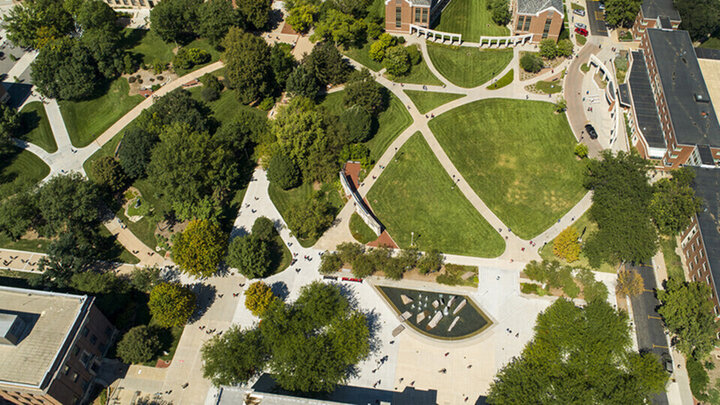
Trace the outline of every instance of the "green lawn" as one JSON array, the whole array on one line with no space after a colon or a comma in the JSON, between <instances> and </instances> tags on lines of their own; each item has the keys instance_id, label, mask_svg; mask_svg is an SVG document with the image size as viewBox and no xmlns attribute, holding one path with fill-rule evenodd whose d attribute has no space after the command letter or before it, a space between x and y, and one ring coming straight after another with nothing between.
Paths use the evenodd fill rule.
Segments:
<instances>
[{"instance_id":1,"label":"green lawn","mask_svg":"<svg viewBox=\"0 0 720 405\"><path fill-rule=\"evenodd\" d=\"M714 37L709 38L700 45L701 48L720 49L720 37Z\"/></svg>"},{"instance_id":2,"label":"green lawn","mask_svg":"<svg viewBox=\"0 0 720 405\"><path fill-rule=\"evenodd\" d=\"M660 247L662 251L665 263L667 269L668 277L676 277L685 281L685 277L680 256L675 251L677 244L675 237L668 237L662 236L660 239Z\"/></svg>"},{"instance_id":3,"label":"green lawn","mask_svg":"<svg viewBox=\"0 0 720 405\"><path fill-rule=\"evenodd\" d=\"M0 232L0 248L36 252L41 253L45 253L49 240L44 238L38 239L24 239L22 238L14 242L8 235L3 232Z\"/></svg>"},{"instance_id":4,"label":"green lawn","mask_svg":"<svg viewBox=\"0 0 720 405\"><path fill-rule=\"evenodd\" d=\"M431 111L436 108L456 99L466 96L462 94L447 93L431 92L425 91L405 90L404 92L409 96L413 103L418 109L420 113L424 114Z\"/></svg>"},{"instance_id":5,"label":"green lawn","mask_svg":"<svg viewBox=\"0 0 720 405\"><path fill-rule=\"evenodd\" d=\"M20 118L22 125L22 132L18 138L34 144L51 153L57 152L57 145L55 140L42 102L34 101L25 105L20 112Z\"/></svg>"},{"instance_id":6,"label":"green lawn","mask_svg":"<svg viewBox=\"0 0 720 405\"><path fill-rule=\"evenodd\" d=\"M4 198L15 193L24 187L32 186L36 184L46 177L50 172L50 168L38 157L33 153L13 147L10 152L0 155L0 198Z\"/></svg>"},{"instance_id":7,"label":"green lawn","mask_svg":"<svg viewBox=\"0 0 720 405\"><path fill-rule=\"evenodd\" d=\"M214 116L221 124L223 123L232 121L240 110L248 110L260 116L266 116L267 112L243 104L238 100L236 92L233 90L224 90L221 94L219 99L211 102L207 103L202 100L201 93L203 86L198 86L188 89L194 98L208 105L212 111Z\"/></svg>"},{"instance_id":8,"label":"green lawn","mask_svg":"<svg viewBox=\"0 0 720 405\"><path fill-rule=\"evenodd\" d=\"M363 244L368 243L377 239L378 237L375 233L363 220L357 213L353 213L350 220L349 225L350 230L353 237L359 242Z\"/></svg>"},{"instance_id":9,"label":"green lawn","mask_svg":"<svg viewBox=\"0 0 720 405\"><path fill-rule=\"evenodd\" d=\"M397 136L401 133L412 123L412 119L406 108L398 98L390 93L390 101L387 109L378 115L377 124L377 130L370 140L366 141L365 144L370 150L371 159L377 161ZM327 95L322 105L328 108L332 111L338 114L342 112L343 108L343 103L344 91L338 91Z\"/></svg>"},{"instance_id":10,"label":"green lawn","mask_svg":"<svg viewBox=\"0 0 720 405\"><path fill-rule=\"evenodd\" d=\"M78 101L59 101L60 109L72 143L76 147L84 147L88 145L124 115L143 100L143 96L138 95L128 96L129 86L125 78L119 78L109 84L109 88L103 95L90 100Z\"/></svg>"},{"instance_id":11,"label":"green lawn","mask_svg":"<svg viewBox=\"0 0 720 405\"><path fill-rule=\"evenodd\" d=\"M376 72L382 69L382 64L371 59L369 55L370 46L373 41L369 41L361 48L352 48L345 50L341 47L339 49L343 54L357 62L363 65L369 69Z\"/></svg>"},{"instance_id":12,"label":"green lawn","mask_svg":"<svg viewBox=\"0 0 720 405\"><path fill-rule=\"evenodd\" d=\"M595 222L591 220L588 213L586 212L572 224L581 236L581 239L586 240L589 235L597 230L597 226ZM572 263L571 265L576 268L586 268L597 271L612 273L616 272L615 267L612 265L604 262L598 267L593 267L589 264L589 260L582 249L578 260ZM563 264L570 264L563 259L556 257L553 252L554 241L552 241L543 247L541 246L539 250L540 256L546 260L556 260Z\"/></svg>"},{"instance_id":13,"label":"green lawn","mask_svg":"<svg viewBox=\"0 0 720 405\"><path fill-rule=\"evenodd\" d=\"M283 190L271 183L268 190L271 200L283 217L286 218L290 210L295 205L305 201L311 196L314 191L311 183L305 183L293 189L287 190ZM333 186L333 184L325 183L321 185L320 190L326 193L325 198L336 208L336 215L344 204L338 192ZM303 247L312 247L317 241L317 239L298 239L300 243Z\"/></svg>"},{"instance_id":14,"label":"green lawn","mask_svg":"<svg viewBox=\"0 0 720 405\"><path fill-rule=\"evenodd\" d=\"M492 90L494 90L502 88L512 83L514 79L514 69L510 69L504 76L499 79L494 83L487 87L487 89Z\"/></svg>"},{"instance_id":15,"label":"green lawn","mask_svg":"<svg viewBox=\"0 0 720 405\"><path fill-rule=\"evenodd\" d=\"M576 142L564 114L554 114L554 105L547 102L501 99L487 99L464 105L441 115L429 122L429 126L444 149L469 184L495 214L520 237L529 239L543 232L572 207L586 192L582 185L584 163L575 158L573 152Z\"/></svg>"},{"instance_id":16,"label":"green lawn","mask_svg":"<svg viewBox=\"0 0 720 405\"><path fill-rule=\"evenodd\" d=\"M534 85L537 90L542 92L546 94L554 94L558 93L562 91L562 87L559 81L537 81Z\"/></svg>"},{"instance_id":17,"label":"green lawn","mask_svg":"<svg viewBox=\"0 0 720 405\"><path fill-rule=\"evenodd\" d=\"M376 215L396 242L403 248L409 247L411 240L411 232L414 232L414 241L420 250L425 251L434 248L446 253L460 254L485 257L495 257L501 254L505 248L504 240L486 221L463 195L437 160L419 131L405 143L394 160L383 172L368 194L367 199Z\"/></svg>"},{"instance_id":18,"label":"green lawn","mask_svg":"<svg viewBox=\"0 0 720 405\"><path fill-rule=\"evenodd\" d=\"M173 43L165 43L155 32L146 30L136 29L125 29L123 32L123 41L130 51L139 54L143 63L149 65L158 62L170 63L174 56L173 49L177 46ZM206 51L211 54L211 59L208 63L194 66L190 69L176 69L176 73L181 76L208 64L217 61L220 56L220 52L205 39L197 39L184 46L187 48L198 48Z\"/></svg>"},{"instance_id":19,"label":"green lawn","mask_svg":"<svg viewBox=\"0 0 720 405\"><path fill-rule=\"evenodd\" d=\"M439 86L443 84L430 70L426 64L425 60L421 60L419 64L411 66L411 70L407 75L395 77L387 75L391 80L402 83L420 84L427 85L437 85Z\"/></svg>"},{"instance_id":20,"label":"green lawn","mask_svg":"<svg viewBox=\"0 0 720 405\"><path fill-rule=\"evenodd\" d=\"M452 0L442 12L436 21L433 29L440 31L456 33L462 34L462 40L466 42L479 42L482 35L493 36L502 36L509 35L509 30L504 26L499 26L492 21L491 13L487 6L487 0Z\"/></svg>"},{"instance_id":21,"label":"green lawn","mask_svg":"<svg viewBox=\"0 0 720 405\"><path fill-rule=\"evenodd\" d=\"M586 10L584 9L586 8L581 5L574 3L571 4L571 9L574 10Z\"/></svg>"},{"instance_id":22,"label":"green lawn","mask_svg":"<svg viewBox=\"0 0 720 405\"><path fill-rule=\"evenodd\" d=\"M428 52L433 64L440 74L456 85L468 88L476 87L487 82L498 74L509 64L513 57L513 49L495 50L480 50L469 47L455 47L438 44L427 43Z\"/></svg>"}]
</instances>

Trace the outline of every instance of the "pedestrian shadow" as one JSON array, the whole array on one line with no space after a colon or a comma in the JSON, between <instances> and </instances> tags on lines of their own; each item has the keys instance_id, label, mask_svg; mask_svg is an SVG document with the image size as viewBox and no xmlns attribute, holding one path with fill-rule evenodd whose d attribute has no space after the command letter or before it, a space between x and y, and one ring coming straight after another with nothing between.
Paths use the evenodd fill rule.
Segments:
<instances>
[{"instance_id":1,"label":"pedestrian shadow","mask_svg":"<svg viewBox=\"0 0 720 405\"><path fill-rule=\"evenodd\" d=\"M192 292L196 295L196 309L195 311L187 323L193 323L198 320L203 316L216 300L216 288L212 285L199 282L188 286Z\"/></svg>"}]
</instances>

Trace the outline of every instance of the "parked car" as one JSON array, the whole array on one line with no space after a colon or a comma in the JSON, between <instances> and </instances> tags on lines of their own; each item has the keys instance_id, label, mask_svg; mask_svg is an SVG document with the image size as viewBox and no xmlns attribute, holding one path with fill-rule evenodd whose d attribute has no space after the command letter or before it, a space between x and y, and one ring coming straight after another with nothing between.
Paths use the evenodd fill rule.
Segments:
<instances>
[{"instance_id":1,"label":"parked car","mask_svg":"<svg viewBox=\"0 0 720 405\"><path fill-rule=\"evenodd\" d=\"M587 29L581 28L576 27L574 31L580 35L587 37L589 34Z\"/></svg>"},{"instance_id":2,"label":"parked car","mask_svg":"<svg viewBox=\"0 0 720 405\"><path fill-rule=\"evenodd\" d=\"M585 126L585 130L588 134L591 139L597 139L598 137L597 133L593 126L589 124L586 124Z\"/></svg>"},{"instance_id":3,"label":"parked car","mask_svg":"<svg viewBox=\"0 0 720 405\"><path fill-rule=\"evenodd\" d=\"M668 353L663 353L661 357L661 360L666 372L672 374L674 370L673 367L673 363L671 357Z\"/></svg>"},{"instance_id":4,"label":"parked car","mask_svg":"<svg viewBox=\"0 0 720 405\"><path fill-rule=\"evenodd\" d=\"M578 28L582 29L587 30L587 26L585 24L581 23L576 23L574 24L576 28Z\"/></svg>"},{"instance_id":5,"label":"parked car","mask_svg":"<svg viewBox=\"0 0 720 405\"><path fill-rule=\"evenodd\" d=\"M585 10L579 9L573 9L573 13L580 16L585 16Z\"/></svg>"},{"instance_id":6,"label":"parked car","mask_svg":"<svg viewBox=\"0 0 720 405\"><path fill-rule=\"evenodd\" d=\"M603 10L603 11L605 10L605 6L604 3L601 2L598 6L599 10Z\"/></svg>"}]
</instances>

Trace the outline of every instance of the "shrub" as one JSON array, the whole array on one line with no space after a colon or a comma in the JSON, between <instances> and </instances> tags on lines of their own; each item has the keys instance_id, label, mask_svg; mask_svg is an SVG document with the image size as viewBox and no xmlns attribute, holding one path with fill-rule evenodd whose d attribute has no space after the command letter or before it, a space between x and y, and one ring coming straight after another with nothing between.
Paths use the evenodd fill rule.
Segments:
<instances>
[{"instance_id":1,"label":"shrub","mask_svg":"<svg viewBox=\"0 0 720 405\"><path fill-rule=\"evenodd\" d=\"M422 60L422 55L420 51L416 45L411 45L406 47L407 52L409 56L411 64L415 65L419 64Z\"/></svg>"},{"instance_id":2,"label":"shrub","mask_svg":"<svg viewBox=\"0 0 720 405\"><path fill-rule=\"evenodd\" d=\"M137 80L135 76L131 76L127 78L128 82L128 83L132 84L133 83Z\"/></svg>"},{"instance_id":3,"label":"shrub","mask_svg":"<svg viewBox=\"0 0 720 405\"><path fill-rule=\"evenodd\" d=\"M372 43L370 47L369 54L370 58L378 62L382 61L385 57L385 53L388 48L392 46L396 45L397 41L396 37L394 37L387 33L382 33L384 34L379 35L378 40Z\"/></svg>"},{"instance_id":4,"label":"shrub","mask_svg":"<svg viewBox=\"0 0 720 405\"><path fill-rule=\"evenodd\" d=\"M296 187L300 184L300 170L296 164L289 157L282 153L279 152L274 155L270 161L268 169L268 180L284 190Z\"/></svg>"},{"instance_id":5,"label":"shrub","mask_svg":"<svg viewBox=\"0 0 720 405\"><path fill-rule=\"evenodd\" d=\"M425 253L418 261L417 266L420 273L423 274L439 271L443 263L444 259L441 253L436 249L432 249Z\"/></svg>"},{"instance_id":6,"label":"shrub","mask_svg":"<svg viewBox=\"0 0 720 405\"><path fill-rule=\"evenodd\" d=\"M117 343L117 356L125 363L132 364L143 363L151 360L160 348L160 342L156 333L145 325L141 325L133 328L123 335L122 339Z\"/></svg>"},{"instance_id":7,"label":"shrub","mask_svg":"<svg viewBox=\"0 0 720 405\"><path fill-rule=\"evenodd\" d=\"M204 87L201 91L201 97L203 101L207 102L211 102L216 100L219 99L220 95L217 91L216 89L209 87Z\"/></svg>"},{"instance_id":8,"label":"shrub","mask_svg":"<svg viewBox=\"0 0 720 405\"><path fill-rule=\"evenodd\" d=\"M567 57L571 55L572 55L574 45L572 43L569 39L561 39L557 44L557 55L560 56Z\"/></svg>"},{"instance_id":9,"label":"shrub","mask_svg":"<svg viewBox=\"0 0 720 405\"><path fill-rule=\"evenodd\" d=\"M586 158L588 155L588 146L584 144L580 143L578 143L575 147L574 152L578 157L582 158Z\"/></svg>"},{"instance_id":10,"label":"shrub","mask_svg":"<svg viewBox=\"0 0 720 405\"><path fill-rule=\"evenodd\" d=\"M532 53L526 53L520 60L520 65L525 71L533 73L537 73L543 68L544 64L541 58L536 55Z\"/></svg>"},{"instance_id":11,"label":"shrub","mask_svg":"<svg viewBox=\"0 0 720 405\"><path fill-rule=\"evenodd\" d=\"M342 268L343 262L340 257L337 253L333 253L325 252L322 257L320 266L319 271L322 274L330 274L334 273L338 271Z\"/></svg>"},{"instance_id":12,"label":"shrub","mask_svg":"<svg viewBox=\"0 0 720 405\"><path fill-rule=\"evenodd\" d=\"M558 55L558 47L556 42L552 39L547 39L541 40L540 45L539 55L543 57L549 59L555 59Z\"/></svg>"},{"instance_id":13,"label":"shrub","mask_svg":"<svg viewBox=\"0 0 720 405\"><path fill-rule=\"evenodd\" d=\"M173 66L176 68L188 69L200 64L210 62L211 56L207 51L197 48L180 48L173 59ZM155 70L156 74L161 71Z\"/></svg>"},{"instance_id":14,"label":"shrub","mask_svg":"<svg viewBox=\"0 0 720 405\"><path fill-rule=\"evenodd\" d=\"M702 363L697 360L693 357L688 357L686 364L686 368L690 382L690 386L693 396L701 400L705 400L707 397L706 392L709 381L709 377L707 371L703 368Z\"/></svg>"},{"instance_id":15,"label":"shrub","mask_svg":"<svg viewBox=\"0 0 720 405\"><path fill-rule=\"evenodd\" d=\"M345 242L340 244L336 246L337 253L339 257L343 263L353 263L358 257L363 255L364 251L363 245L356 243L349 242Z\"/></svg>"},{"instance_id":16,"label":"shrub","mask_svg":"<svg viewBox=\"0 0 720 405\"><path fill-rule=\"evenodd\" d=\"M269 111L274 107L275 103L275 99L272 97L266 97L257 105L258 109L265 111Z\"/></svg>"},{"instance_id":17,"label":"shrub","mask_svg":"<svg viewBox=\"0 0 720 405\"><path fill-rule=\"evenodd\" d=\"M388 48L385 53L385 57L383 60L383 65L391 76L401 76L408 73L410 69L410 60L408 52L404 46L399 45Z\"/></svg>"},{"instance_id":18,"label":"shrub","mask_svg":"<svg viewBox=\"0 0 720 405\"><path fill-rule=\"evenodd\" d=\"M531 283L521 283L521 292L525 294L537 294L538 289L539 291L539 287L537 284Z\"/></svg>"},{"instance_id":19,"label":"shrub","mask_svg":"<svg viewBox=\"0 0 720 405\"><path fill-rule=\"evenodd\" d=\"M580 245L578 232L575 227L571 226L564 230L554 239L553 252L557 257L564 259L569 262L573 262L578 260L581 248Z\"/></svg>"},{"instance_id":20,"label":"shrub","mask_svg":"<svg viewBox=\"0 0 720 405\"><path fill-rule=\"evenodd\" d=\"M271 288L261 281L251 283L245 293L245 306L254 316L261 316L276 298L271 289Z\"/></svg>"}]
</instances>

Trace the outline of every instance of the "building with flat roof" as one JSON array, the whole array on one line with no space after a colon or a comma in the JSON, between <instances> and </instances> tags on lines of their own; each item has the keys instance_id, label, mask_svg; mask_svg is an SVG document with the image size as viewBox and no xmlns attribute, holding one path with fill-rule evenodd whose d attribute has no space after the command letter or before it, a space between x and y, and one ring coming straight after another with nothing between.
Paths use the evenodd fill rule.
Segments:
<instances>
[{"instance_id":1,"label":"building with flat roof","mask_svg":"<svg viewBox=\"0 0 720 405\"><path fill-rule=\"evenodd\" d=\"M690 226L681 234L681 245L684 262L687 268L690 279L694 281L707 283L711 289L715 315L720 317L720 305L718 285L720 281L720 169L695 168L696 176L693 187L697 196L703 199L704 205L701 212L693 216Z\"/></svg>"},{"instance_id":2,"label":"building with flat roof","mask_svg":"<svg viewBox=\"0 0 720 405\"><path fill-rule=\"evenodd\" d=\"M672 0L643 0L632 29L633 35L635 39L640 40L646 29L653 28L677 29L681 22L681 18L679 13L675 8Z\"/></svg>"},{"instance_id":3,"label":"building with flat roof","mask_svg":"<svg viewBox=\"0 0 720 405\"><path fill-rule=\"evenodd\" d=\"M685 165L715 167L720 160L720 125L691 40L687 31L651 28L644 31L639 51L633 52L628 80L632 107L629 115L631 140L642 156L652 160L657 168L670 169Z\"/></svg>"},{"instance_id":4,"label":"building with flat roof","mask_svg":"<svg viewBox=\"0 0 720 405\"><path fill-rule=\"evenodd\" d=\"M512 17L511 26L513 30L513 35L518 35L533 34L532 42L539 42L544 39L548 38L557 41L563 25L564 16L562 0L512 0Z\"/></svg>"},{"instance_id":5,"label":"building with flat roof","mask_svg":"<svg viewBox=\"0 0 720 405\"><path fill-rule=\"evenodd\" d=\"M105 317L95 306L93 297L0 286L0 398L18 404L70 404L81 403L87 396L102 359L115 333L115 329Z\"/></svg>"}]
</instances>

